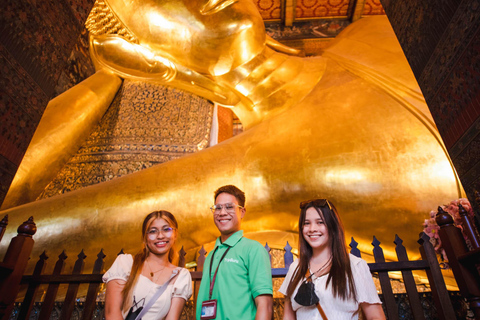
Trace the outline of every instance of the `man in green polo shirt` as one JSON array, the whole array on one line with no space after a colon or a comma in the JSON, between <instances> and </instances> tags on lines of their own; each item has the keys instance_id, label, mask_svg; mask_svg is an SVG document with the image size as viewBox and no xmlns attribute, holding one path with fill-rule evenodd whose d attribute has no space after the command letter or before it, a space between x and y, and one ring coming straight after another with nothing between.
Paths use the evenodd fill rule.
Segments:
<instances>
[{"instance_id":1,"label":"man in green polo shirt","mask_svg":"<svg viewBox=\"0 0 480 320\"><path fill-rule=\"evenodd\" d=\"M236 320L261 319L268 320L272 319L273 295L270 260L268 254L263 246L256 241L244 238L241 228L241 221L245 214L245 194L234 185L226 185L215 191L215 204L212 208L214 223L220 232L220 236L216 241L214 250L209 254L205 261L201 285L198 294L196 316L197 320L217 319L222 320Z\"/></svg>"}]
</instances>

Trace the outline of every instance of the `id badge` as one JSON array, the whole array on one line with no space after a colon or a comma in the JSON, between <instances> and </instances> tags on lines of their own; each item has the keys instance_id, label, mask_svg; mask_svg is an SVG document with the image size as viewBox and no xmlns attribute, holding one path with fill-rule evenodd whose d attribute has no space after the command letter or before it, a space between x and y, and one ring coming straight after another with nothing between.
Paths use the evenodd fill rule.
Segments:
<instances>
[{"instance_id":1,"label":"id badge","mask_svg":"<svg viewBox=\"0 0 480 320\"><path fill-rule=\"evenodd\" d=\"M217 306L217 300L210 300L202 302L201 315L200 319L203 320L214 319L216 318Z\"/></svg>"}]
</instances>

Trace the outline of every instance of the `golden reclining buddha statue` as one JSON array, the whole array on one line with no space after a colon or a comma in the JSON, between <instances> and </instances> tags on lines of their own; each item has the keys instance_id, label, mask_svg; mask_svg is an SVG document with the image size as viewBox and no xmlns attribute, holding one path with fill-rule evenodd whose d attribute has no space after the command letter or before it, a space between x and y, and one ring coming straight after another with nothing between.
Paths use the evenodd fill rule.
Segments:
<instances>
[{"instance_id":1,"label":"golden reclining buddha statue","mask_svg":"<svg viewBox=\"0 0 480 320\"><path fill-rule=\"evenodd\" d=\"M122 78L150 81L185 90L222 105L231 106L246 130L242 134L200 152L106 182L5 210L13 227L33 215L38 227L35 250L39 253L45 249L55 254L65 248L71 253L83 248L93 256L102 247L113 257L122 247L131 252L139 242L141 221L148 212L160 209L170 210L179 220L179 242L188 251L198 250L201 245L212 242L218 234L209 209L215 189L226 184L235 184L247 193L247 212L243 224L247 236L275 248L283 248L287 239L295 248L300 200L312 198L328 198L337 206L349 236L354 236L362 251L371 253L370 243L374 235L381 241L387 257L392 257L394 235L399 234L413 258L418 257L416 241L430 210L462 195L462 190L419 88L386 17L363 18L343 31L320 56L309 58L295 56L296 52L266 36L264 22L251 0L108 0L96 2L95 9L100 18L87 21L91 34L91 54L99 70L92 78L103 77L96 84L94 96L82 103L92 105L109 93L114 95L118 86L109 85ZM98 19L107 16L115 21L117 33L111 33ZM56 127L69 125L64 116L64 124L52 123L44 135L56 135ZM59 154L54 148L43 145L43 154ZM14 235L14 228L9 228L6 237Z\"/></svg>"}]
</instances>

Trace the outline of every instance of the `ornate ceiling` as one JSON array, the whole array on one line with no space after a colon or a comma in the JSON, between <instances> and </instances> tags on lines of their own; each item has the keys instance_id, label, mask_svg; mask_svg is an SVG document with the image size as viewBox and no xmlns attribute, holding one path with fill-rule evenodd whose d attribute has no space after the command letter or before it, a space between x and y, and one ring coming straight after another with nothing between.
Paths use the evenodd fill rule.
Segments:
<instances>
[{"instance_id":1,"label":"ornate ceiling","mask_svg":"<svg viewBox=\"0 0 480 320\"><path fill-rule=\"evenodd\" d=\"M384 15L385 12L379 0L254 0L265 22L267 34L273 38L294 48L304 51L305 55L318 55L327 45L329 40L333 38L348 25L362 17L374 15Z\"/></svg>"},{"instance_id":2,"label":"ornate ceiling","mask_svg":"<svg viewBox=\"0 0 480 320\"><path fill-rule=\"evenodd\" d=\"M336 18L351 19L354 13L362 15L372 15L385 14L382 6L379 0L296 0L254 0L261 14L265 21L287 21L291 20L296 21L306 19L319 19Z\"/></svg>"}]
</instances>

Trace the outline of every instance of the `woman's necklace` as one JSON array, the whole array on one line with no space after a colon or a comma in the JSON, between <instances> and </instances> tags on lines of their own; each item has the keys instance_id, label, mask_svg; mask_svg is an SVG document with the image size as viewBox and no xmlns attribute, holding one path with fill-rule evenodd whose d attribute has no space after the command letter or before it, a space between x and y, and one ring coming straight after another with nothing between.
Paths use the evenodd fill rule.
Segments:
<instances>
[{"instance_id":1,"label":"woman's necklace","mask_svg":"<svg viewBox=\"0 0 480 320\"><path fill-rule=\"evenodd\" d=\"M156 280L155 281L154 277L156 273L161 271L165 269L166 265L166 264L164 265L159 269L155 271L154 272L150 265L149 261L147 261L148 268L150 269L150 276L152 277L152 281L155 282ZM158 281L158 278L157 279Z\"/></svg>"},{"instance_id":2,"label":"woman's necklace","mask_svg":"<svg viewBox=\"0 0 480 320\"><path fill-rule=\"evenodd\" d=\"M328 264L329 264L332 259L332 256L330 256L328 260L327 260L325 264L322 265L319 269L312 273L311 271L310 273L310 277L311 277L315 274L321 271L325 268L326 268Z\"/></svg>"}]
</instances>

